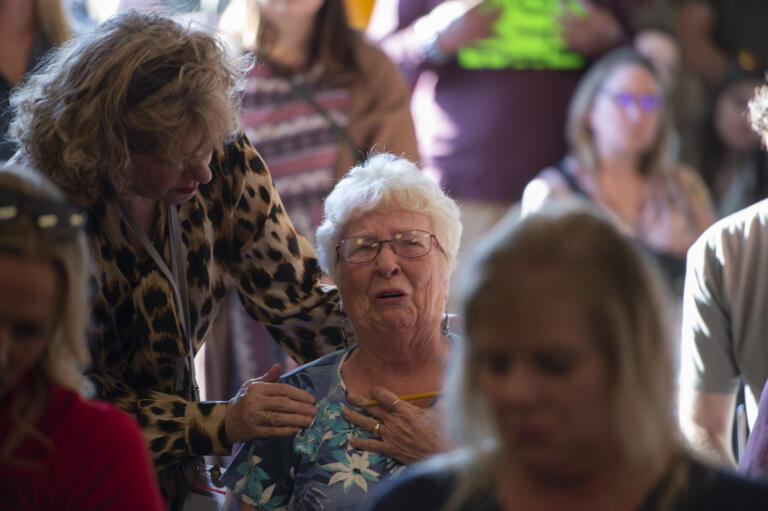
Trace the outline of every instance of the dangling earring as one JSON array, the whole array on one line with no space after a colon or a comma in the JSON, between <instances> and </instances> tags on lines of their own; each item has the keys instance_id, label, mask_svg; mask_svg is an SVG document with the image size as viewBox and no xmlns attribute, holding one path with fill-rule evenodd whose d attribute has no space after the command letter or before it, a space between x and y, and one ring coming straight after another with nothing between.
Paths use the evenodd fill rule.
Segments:
<instances>
[{"instance_id":1,"label":"dangling earring","mask_svg":"<svg viewBox=\"0 0 768 511\"><path fill-rule=\"evenodd\" d=\"M340 298L339 305L339 311L342 315L342 319L340 327L342 338L342 344L344 347L348 347L356 342L356 337L349 321L348 317L343 309L343 304Z\"/></svg>"},{"instance_id":2,"label":"dangling earring","mask_svg":"<svg viewBox=\"0 0 768 511\"><path fill-rule=\"evenodd\" d=\"M446 303L446 308L444 312L443 318L441 324L441 333L443 336L447 336L452 332L450 331L449 316L447 310L447 305Z\"/></svg>"}]
</instances>

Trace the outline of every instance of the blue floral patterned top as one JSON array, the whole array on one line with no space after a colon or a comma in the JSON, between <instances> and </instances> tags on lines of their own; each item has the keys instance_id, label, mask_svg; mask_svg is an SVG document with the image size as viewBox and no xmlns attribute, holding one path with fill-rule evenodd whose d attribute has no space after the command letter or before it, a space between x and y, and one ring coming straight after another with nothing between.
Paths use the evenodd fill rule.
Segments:
<instances>
[{"instance_id":1,"label":"blue floral patterned top","mask_svg":"<svg viewBox=\"0 0 768 511\"><path fill-rule=\"evenodd\" d=\"M370 433L346 421L341 413L344 408L351 408L362 413L366 412L347 402L347 392L341 377L341 365L354 346L347 350L333 353L301 367L281 378L280 382L302 388L315 396L318 413L309 428L304 428L294 437L256 439L244 444L223 476L223 481L242 501L263 511L282 510L304 511L315 510L343 511L356 509L368 491L382 480L399 473L403 467L401 463L382 454L350 448L348 441L350 436L370 438Z\"/></svg>"}]
</instances>

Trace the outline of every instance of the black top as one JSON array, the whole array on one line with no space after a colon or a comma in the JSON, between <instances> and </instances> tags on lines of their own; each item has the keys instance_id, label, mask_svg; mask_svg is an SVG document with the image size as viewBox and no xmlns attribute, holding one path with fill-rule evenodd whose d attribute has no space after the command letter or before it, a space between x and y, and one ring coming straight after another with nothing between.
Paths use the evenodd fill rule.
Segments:
<instances>
[{"instance_id":1,"label":"black top","mask_svg":"<svg viewBox=\"0 0 768 511\"><path fill-rule=\"evenodd\" d=\"M752 511L768 509L768 483L745 478L735 473L714 468L693 460L687 460L689 472L688 486L676 499L671 509L678 511ZM399 477L383 484L373 492L360 509L364 511L439 511L456 488L458 465L442 462L440 457L429 461L411 466ZM462 507L460 511L501 511L500 501L496 492L491 489L486 492L477 493ZM659 500L668 481L664 480L652 491L638 511L654 511L659 509Z\"/></svg>"},{"instance_id":2,"label":"black top","mask_svg":"<svg viewBox=\"0 0 768 511\"><path fill-rule=\"evenodd\" d=\"M705 0L704 3L710 4L714 13L714 19L711 31L714 42L725 52L732 61L736 61L741 53L747 53L757 58L756 69L765 69L768 64L768 33L765 29L765 20L768 15L768 3L763 0Z\"/></svg>"},{"instance_id":3,"label":"black top","mask_svg":"<svg viewBox=\"0 0 768 511\"><path fill-rule=\"evenodd\" d=\"M662 274L669 285L669 290L677 299L682 299L683 290L686 267L686 262L685 258L675 255L663 252L637 239L630 237L625 238L644 256L654 264ZM581 186L572 174L568 170L565 163L565 159L562 159L554 168L566 182L574 194L590 202L594 202L591 197Z\"/></svg>"}]
</instances>

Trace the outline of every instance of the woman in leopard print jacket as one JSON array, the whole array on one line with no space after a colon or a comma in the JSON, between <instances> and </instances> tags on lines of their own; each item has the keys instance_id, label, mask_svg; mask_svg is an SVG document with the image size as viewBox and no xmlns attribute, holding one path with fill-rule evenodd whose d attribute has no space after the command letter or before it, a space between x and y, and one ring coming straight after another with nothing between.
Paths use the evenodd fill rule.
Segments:
<instances>
[{"instance_id":1,"label":"woman in leopard print jacket","mask_svg":"<svg viewBox=\"0 0 768 511\"><path fill-rule=\"evenodd\" d=\"M88 372L100 396L136 416L149 444L163 491L174 509L181 505L189 477L182 468L204 455L229 454L232 443L256 437L290 435L310 423L316 411L310 394L276 382L278 367L259 381L250 380L230 402L200 402L196 395L191 355L201 348L228 284L235 285L248 312L264 324L288 353L301 362L345 346L336 289L322 287L315 251L287 219L267 167L244 135L238 135L237 89L250 62L229 57L216 37L157 15L132 12L118 16L59 50L11 99L15 114L11 129L22 150L15 156L50 176L89 216L87 230L93 256L92 363ZM180 239L178 256L173 257L173 239Z\"/></svg>"}]
</instances>

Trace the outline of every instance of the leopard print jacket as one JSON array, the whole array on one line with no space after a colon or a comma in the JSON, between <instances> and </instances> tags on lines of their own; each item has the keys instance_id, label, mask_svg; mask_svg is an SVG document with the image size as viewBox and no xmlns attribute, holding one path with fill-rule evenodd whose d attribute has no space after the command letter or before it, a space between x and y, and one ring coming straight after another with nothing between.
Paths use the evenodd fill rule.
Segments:
<instances>
[{"instance_id":1,"label":"leopard print jacket","mask_svg":"<svg viewBox=\"0 0 768 511\"><path fill-rule=\"evenodd\" d=\"M286 215L266 165L244 135L215 153L211 163L212 181L201 187L192 199L178 208L186 267L194 349L197 353L210 329L228 284L235 285L247 312L267 325L271 334L292 357L301 363L346 346L337 290L320 285L321 274L313 247L297 233ZM142 428L158 471L190 456L228 454L231 449L224 430L226 402L195 402L184 398L190 395L189 350L182 334L181 312L177 310L171 285L148 254L135 253L116 198L107 196L89 210L88 232L94 261L94 291L91 333L92 364L88 376L95 383L97 394L135 416ZM170 249L164 215L159 215L154 245L170 266ZM175 379L181 377L186 390L175 393Z\"/></svg>"}]
</instances>

